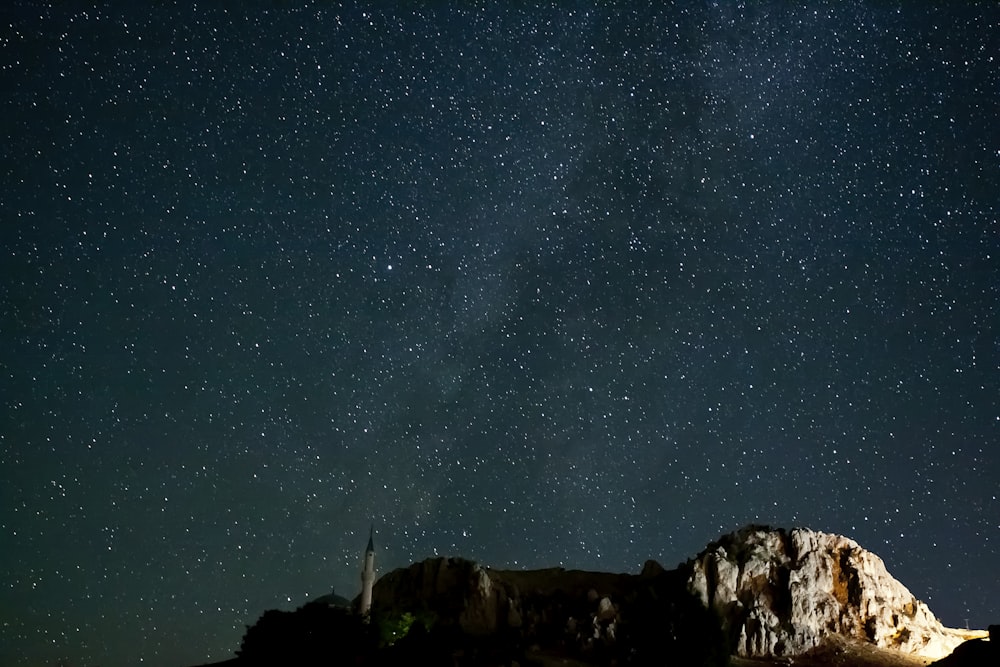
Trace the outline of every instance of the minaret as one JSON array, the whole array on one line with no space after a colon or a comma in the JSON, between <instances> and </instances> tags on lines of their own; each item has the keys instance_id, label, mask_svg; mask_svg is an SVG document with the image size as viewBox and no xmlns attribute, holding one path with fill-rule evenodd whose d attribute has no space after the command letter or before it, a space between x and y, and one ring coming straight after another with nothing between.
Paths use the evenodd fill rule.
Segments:
<instances>
[{"instance_id":1,"label":"minaret","mask_svg":"<svg viewBox=\"0 0 1000 667\"><path fill-rule=\"evenodd\" d=\"M362 591L359 611L362 616L366 616L369 614L372 602L372 598L373 586L375 578L373 534L373 524L370 529L369 539L364 556L363 568L361 572Z\"/></svg>"}]
</instances>

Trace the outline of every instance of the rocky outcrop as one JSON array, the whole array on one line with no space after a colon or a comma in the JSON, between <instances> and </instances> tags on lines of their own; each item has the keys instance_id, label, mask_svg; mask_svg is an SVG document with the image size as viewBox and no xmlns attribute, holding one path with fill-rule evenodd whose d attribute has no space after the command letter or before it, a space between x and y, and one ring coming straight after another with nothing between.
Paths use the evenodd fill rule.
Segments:
<instances>
[{"instance_id":1,"label":"rocky outcrop","mask_svg":"<svg viewBox=\"0 0 1000 667\"><path fill-rule=\"evenodd\" d=\"M752 526L718 540L689 563L688 588L719 614L739 656L750 657L797 655L819 646L826 636L836 635L922 657L937 658L948 654L966 638L962 632L945 628L928 608L887 572L882 560L846 537L803 529L783 530Z\"/></svg>"},{"instance_id":2,"label":"rocky outcrop","mask_svg":"<svg viewBox=\"0 0 1000 667\"><path fill-rule=\"evenodd\" d=\"M577 571L558 568L523 571L496 570L462 558L432 558L386 574L374 585L372 612L396 610L424 611L432 614L437 622L455 626L468 635L487 636L514 630L534 631L541 626L565 626L568 618L575 618L574 623L607 624L614 620L611 596L620 597L623 591L628 590L635 575Z\"/></svg>"},{"instance_id":3,"label":"rocky outcrop","mask_svg":"<svg viewBox=\"0 0 1000 667\"><path fill-rule=\"evenodd\" d=\"M376 615L423 614L438 628L451 628L471 637L496 638L523 646L560 647L581 656L633 655L639 645L649 656L667 646L718 644L743 657L798 656L834 641L938 660L964 641L987 634L944 628L927 607L888 573L881 559L846 537L803 529L785 530L751 526L711 543L699 556L674 570L667 570L650 560L638 575L575 571L558 568L528 571L495 570L461 558L434 558L386 574L374 585L372 613ZM704 609L712 609L723 625L720 635L716 619Z\"/></svg>"},{"instance_id":4,"label":"rocky outcrop","mask_svg":"<svg viewBox=\"0 0 1000 667\"><path fill-rule=\"evenodd\" d=\"M459 558L434 558L389 573L374 584L372 617L388 617L405 612L430 619L435 631L459 630L463 636L500 640L503 644L601 663L628 658L656 660L664 655L700 656L696 664L712 664L701 658L728 654L717 622L686 589L681 571L667 571L651 560L638 575L579 571L556 568L522 571L496 570Z\"/></svg>"},{"instance_id":5,"label":"rocky outcrop","mask_svg":"<svg viewBox=\"0 0 1000 667\"><path fill-rule=\"evenodd\" d=\"M1000 625L990 625L988 629L988 636L975 638L965 642L957 647L950 655L941 660L934 663L932 667L979 667L1000 665Z\"/></svg>"},{"instance_id":6,"label":"rocky outcrop","mask_svg":"<svg viewBox=\"0 0 1000 667\"><path fill-rule=\"evenodd\" d=\"M372 613L392 609L425 610L446 621L456 624L465 633L478 636L492 635L507 627L519 627L521 623L517 590L491 576L488 569L475 562L459 558L434 558L388 573L377 582L373 591Z\"/></svg>"}]
</instances>

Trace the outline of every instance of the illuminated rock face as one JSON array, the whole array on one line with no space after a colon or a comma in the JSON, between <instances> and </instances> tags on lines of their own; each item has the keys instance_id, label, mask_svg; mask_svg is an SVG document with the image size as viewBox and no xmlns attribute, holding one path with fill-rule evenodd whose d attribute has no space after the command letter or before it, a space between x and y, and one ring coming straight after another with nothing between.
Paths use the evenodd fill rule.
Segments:
<instances>
[{"instance_id":1,"label":"illuminated rock face","mask_svg":"<svg viewBox=\"0 0 1000 667\"><path fill-rule=\"evenodd\" d=\"M887 572L881 559L846 537L800 529L789 531L750 527L725 537L710 546L693 561L688 587L721 616L736 644L735 653L747 657L796 655L818 646L825 637L838 635L924 657L937 658L947 654L964 640L958 632L943 627L930 610Z\"/></svg>"}]
</instances>

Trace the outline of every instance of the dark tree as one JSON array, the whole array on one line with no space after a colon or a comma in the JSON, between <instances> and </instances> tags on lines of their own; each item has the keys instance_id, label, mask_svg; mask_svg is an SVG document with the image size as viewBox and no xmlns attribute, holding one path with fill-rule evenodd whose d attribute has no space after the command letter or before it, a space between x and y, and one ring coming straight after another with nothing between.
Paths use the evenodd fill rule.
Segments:
<instances>
[{"instance_id":1,"label":"dark tree","mask_svg":"<svg viewBox=\"0 0 1000 667\"><path fill-rule=\"evenodd\" d=\"M248 628L237 654L241 662L250 665L293 665L298 666L325 665L354 665L374 652L378 642L370 626L347 610L320 603L311 603L291 612L272 610L266 611L256 623Z\"/></svg>"}]
</instances>

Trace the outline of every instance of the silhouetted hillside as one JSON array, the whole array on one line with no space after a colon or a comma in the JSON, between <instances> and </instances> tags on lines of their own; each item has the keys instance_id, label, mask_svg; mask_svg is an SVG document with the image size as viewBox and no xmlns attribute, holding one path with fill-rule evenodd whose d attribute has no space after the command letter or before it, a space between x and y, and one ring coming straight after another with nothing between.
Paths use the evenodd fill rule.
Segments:
<instances>
[{"instance_id":1,"label":"silhouetted hillside","mask_svg":"<svg viewBox=\"0 0 1000 667\"><path fill-rule=\"evenodd\" d=\"M541 665L727 665L732 654L742 666L751 657L765 664L792 659L802 666L837 665L896 667L919 667L959 646L954 655L940 663L946 667L964 667L993 654L983 632L945 629L927 608L886 572L881 559L844 537L800 529L786 530L749 526L709 544L700 555L670 571L649 560L639 574L618 574L553 568L527 571L495 570L461 558L433 558L388 573L375 583L370 617L361 619L343 599L328 595L291 612L268 610L247 630L235 660L226 665L440 665L444 666Z\"/></svg>"}]
</instances>

